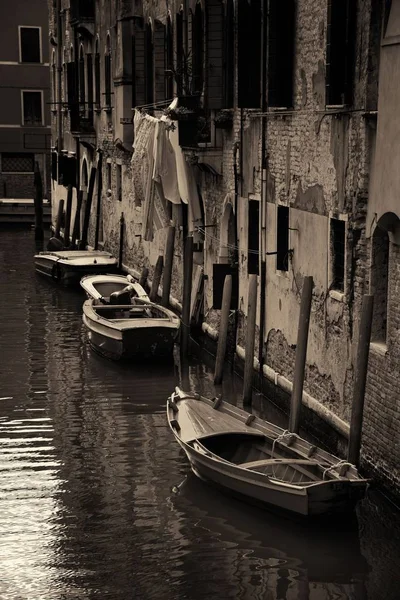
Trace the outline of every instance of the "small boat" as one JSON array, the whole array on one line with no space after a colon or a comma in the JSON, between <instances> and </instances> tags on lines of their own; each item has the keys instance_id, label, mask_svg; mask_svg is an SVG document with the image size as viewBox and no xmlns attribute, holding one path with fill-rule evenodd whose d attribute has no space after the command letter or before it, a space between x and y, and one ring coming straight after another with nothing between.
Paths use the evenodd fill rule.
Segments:
<instances>
[{"instance_id":1,"label":"small boat","mask_svg":"<svg viewBox=\"0 0 400 600\"><path fill-rule=\"evenodd\" d=\"M202 479L210 481L235 495L239 495L250 501L302 516L311 517L350 513L365 493L368 481L360 476L355 466L334 456L300 437L218 398L213 400L197 395L187 394L178 388L167 400L167 416L169 425L176 439L187 455L193 472Z\"/></svg>"},{"instance_id":2,"label":"small boat","mask_svg":"<svg viewBox=\"0 0 400 600\"><path fill-rule=\"evenodd\" d=\"M130 275L118 275L108 274L104 275L100 275L88 275L83 277L80 282L81 287L84 289L88 297L94 299L99 304L124 304L120 300L124 292L128 292L131 297L138 297L150 302L150 300L144 288Z\"/></svg>"},{"instance_id":3,"label":"small boat","mask_svg":"<svg viewBox=\"0 0 400 600\"><path fill-rule=\"evenodd\" d=\"M66 285L77 285L83 276L87 274L105 273L117 271L117 260L109 253L104 251L76 250L66 250L62 251L44 251L34 256L36 272L49 277L56 282Z\"/></svg>"},{"instance_id":4,"label":"small boat","mask_svg":"<svg viewBox=\"0 0 400 600\"><path fill-rule=\"evenodd\" d=\"M89 342L94 349L107 357L115 360L124 359L135 359L140 360L167 357L172 357L174 344L178 335L181 320L171 311L165 308L138 297L131 297L131 303L102 305L97 303L94 299L87 299L83 305L83 321L88 330Z\"/></svg>"}]
</instances>

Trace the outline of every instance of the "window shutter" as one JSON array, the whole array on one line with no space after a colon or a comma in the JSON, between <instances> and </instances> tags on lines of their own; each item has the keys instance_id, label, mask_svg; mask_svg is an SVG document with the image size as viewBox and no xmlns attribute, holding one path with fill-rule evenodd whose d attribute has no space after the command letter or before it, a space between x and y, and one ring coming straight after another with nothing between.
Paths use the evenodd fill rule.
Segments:
<instances>
[{"instance_id":1,"label":"window shutter","mask_svg":"<svg viewBox=\"0 0 400 600\"><path fill-rule=\"evenodd\" d=\"M227 0L225 25L224 32L224 60L223 67L224 89L224 104L226 108L231 108L234 104L234 57L235 53L234 46L234 15L233 0Z\"/></svg>"},{"instance_id":2,"label":"window shutter","mask_svg":"<svg viewBox=\"0 0 400 600\"><path fill-rule=\"evenodd\" d=\"M105 103L107 107L111 107L111 56L110 54L106 54L104 58L105 72Z\"/></svg>"},{"instance_id":3,"label":"window shutter","mask_svg":"<svg viewBox=\"0 0 400 600\"><path fill-rule=\"evenodd\" d=\"M207 34L207 66L206 73L208 108L215 109L223 108L223 93L224 73L223 68L224 46L224 6L221 0L209 0L207 7L208 11Z\"/></svg>"},{"instance_id":4,"label":"window shutter","mask_svg":"<svg viewBox=\"0 0 400 600\"><path fill-rule=\"evenodd\" d=\"M133 41L134 67L133 81L134 87L134 95L133 100L134 106L140 106L145 104L145 45L144 30L138 26L135 30Z\"/></svg>"},{"instance_id":5,"label":"window shutter","mask_svg":"<svg viewBox=\"0 0 400 600\"><path fill-rule=\"evenodd\" d=\"M145 32L145 103L150 104L154 102L154 59L153 34L151 24L147 24Z\"/></svg>"},{"instance_id":6,"label":"window shutter","mask_svg":"<svg viewBox=\"0 0 400 600\"><path fill-rule=\"evenodd\" d=\"M295 4L294 0L270 0L269 11L268 54L268 105L276 107L291 107L293 104L293 72L295 29Z\"/></svg>"},{"instance_id":7,"label":"window shutter","mask_svg":"<svg viewBox=\"0 0 400 600\"><path fill-rule=\"evenodd\" d=\"M166 80L165 72L166 66L166 28L160 21L155 21L154 38L154 52L155 74L155 102L166 100L166 88L165 84Z\"/></svg>"},{"instance_id":8,"label":"window shutter","mask_svg":"<svg viewBox=\"0 0 400 600\"><path fill-rule=\"evenodd\" d=\"M89 119L93 119L93 63L92 54L87 54L87 108L87 112Z\"/></svg>"},{"instance_id":9,"label":"window shutter","mask_svg":"<svg viewBox=\"0 0 400 600\"><path fill-rule=\"evenodd\" d=\"M239 0L238 11L238 106L242 108L260 108L261 104L261 0Z\"/></svg>"},{"instance_id":10,"label":"window shutter","mask_svg":"<svg viewBox=\"0 0 400 600\"><path fill-rule=\"evenodd\" d=\"M356 14L356 0L346 0L336 1L328 0L327 54L326 63L326 104L333 105L351 104L353 95L354 64L355 58Z\"/></svg>"}]
</instances>

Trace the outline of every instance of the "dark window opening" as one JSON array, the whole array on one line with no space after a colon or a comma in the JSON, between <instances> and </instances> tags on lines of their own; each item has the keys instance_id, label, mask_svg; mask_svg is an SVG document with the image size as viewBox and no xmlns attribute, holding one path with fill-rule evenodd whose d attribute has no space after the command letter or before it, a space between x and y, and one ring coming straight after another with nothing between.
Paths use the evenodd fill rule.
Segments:
<instances>
[{"instance_id":1,"label":"dark window opening","mask_svg":"<svg viewBox=\"0 0 400 600\"><path fill-rule=\"evenodd\" d=\"M372 240L371 284L371 292L374 296L373 317L371 335L371 341L385 343L387 338L387 314L388 292L389 260L389 238L387 232L378 227L375 230Z\"/></svg>"},{"instance_id":2,"label":"dark window opening","mask_svg":"<svg viewBox=\"0 0 400 600\"><path fill-rule=\"evenodd\" d=\"M52 108L54 111L57 107L57 94L56 89L57 91L56 80L56 66L53 61L52 68L52 72L51 76L52 82L52 104L53 102Z\"/></svg>"},{"instance_id":3,"label":"dark window opening","mask_svg":"<svg viewBox=\"0 0 400 600\"><path fill-rule=\"evenodd\" d=\"M117 200L121 202L122 200L122 167L119 163L116 166L116 182Z\"/></svg>"},{"instance_id":4,"label":"dark window opening","mask_svg":"<svg viewBox=\"0 0 400 600\"><path fill-rule=\"evenodd\" d=\"M183 75L182 77L183 65L184 50L183 41L183 13L181 10L176 17L176 46L177 44L176 53L177 51L176 60L176 75L177 91L178 95L182 95L183 91Z\"/></svg>"},{"instance_id":5,"label":"dark window opening","mask_svg":"<svg viewBox=\"0 0 400 600\"><path fill-rule=\"evenodd\" d=\"M234 25L234 13L233 0L227 0L226 9L226 14L224 30L224 68L223 75L224 79L223 84L223 89L224 103L226 108L230 108L233 107L234 99Z\"/></svg>"},{"instance_id":6,"label":"dark window opening","mask_svg":"<svg viewBox=\"0 0 400 600\"><path fill-rule=\"evenodd\" d=\"M152 28L149 22L146 26L145 46L145 103L150 104L154 102L154 56L153 35Z\"/></svg>"},{"instance_id":7,"label":"dark window opening","mask_svg":"<svg viewBox=\"0 0 400 600\"><path fill-rule=\"evenodd\" d=\"M107 187L107 191L111 191L112 187L112 182L111 167L111 163L107 162L106 167L106 178L107 184L106 182Z\"/></svg>"},{"instance_id":8,"label":"dark window opening","mask_svg":"<svg viewBox=\"0 0 400 600\"><path fill-rule=\"evenodd\" d=\"M326 105L348 105L352 103L354 70L356 27L356 0L328 0L327 54L326 71Z\"/></svg>"},{"instance_id":9,"label":"dark window opening","mask_svg":"<svg viewBox=\"0 0 400 600\"><path fill-rule=\"evenodd\" d=\"M269 10L268 55L268 105L275 107L292 107L293 103L293 76L294 54L295 28L295 4L294 0L270 0Z\"/></svg>"},{"instance_id":10,"label":"dark window opening","mask_svg":"<svg viewBox=\"0 0 400 600\"><path fill-rule=\"evenodd\" d=\"M85 107L85 62L83 50L81 46L80 50L79 65L79 94L80 110L84 115Z\"/></svg>"},{"instance_id":11,"label":"dark window opening","mask_svg":"<svg viewBox=\"0 0 400 600\"><path fill-rule=\"evenodd\" d=\"M107 42L107 51L104 57L105 84L105 104L107 108L111 108L111 57L110 40L108 37Z\"/></svg>"},{"instance_id":12,"label":"dark window opening","mask_svg":"<svg viewBox=\"0 0 400 600\"><path fill-rule=\"evenodd\" d=\"M52 180L57 181L58 161L58 153L56 152L52 152L51 155L51 176Z\"/></svg>"},{"instance_id":13,"label":"dark window opening","mask_svg":"<svg viewBox=\"0 0 400 600\"><path fill-rule=\"evenodd\" d=\"M101 107L101 92L100 69L100 55L97 51L95 57L95 64L94 68L95 74L95 99L96 107L99 108Z\"/></svg>"},{"instance_id":14,"label":"dark window opening","mask_svg":"<svg viewBox=\"0 0 400 600\"><path fill-rule=\"evenodd\" d=\"M26 153L2 153L1 158L1 171L4 173L30 173L34 172L34 154Z\"/></svg>"},{"instance_id":15,"label":"dark window opening","mask_svg":"<svg viewBox=\"0 0 400 600\"><path fill-rule=\"evenodd\" d=\"M203 33L204 29L202 8L200 3L197 3L193 18L192 43L192 91L196 94L201 94L203 90L204 76L204 46Z\"/></svg>"},{"instance_id":16,"label":"dark window opening","mask_svg":"<svg viewBox=\"0 0 400 600\"><path fill-rule=\"evenodd\" d=\"M259 205L259 201L253 200L249 200L248 209L248 274L259 274Z\"/></svg>"},{"instance_id":17,"label":"dark window opening","mask_svg":"<svg viewBox=\"0 0 400 600\"><path fill-rule=\"evenodd\" d=\"M93 120L93 65L92 54L87 54L86 56L87 66L86 70L87 82L87 109L86 113L89 120L91 123Z\"/></svg>"},{"instance_id":18,"label":"dark window opening","mask_svg":"<svg viewBox=\"0 0 400 600\"><path fill-rule=\"evenodd\" d=\"M23 91L23 124L28 125L35 126L43 124L42 113L42 95L40 91Z\"/></svg>"},{"instance_id":19,"label":"dark window opening","mask_svg":"<svg viewBox=\"0 0 400 600\"><path fill-rule=\"evenodd\" d=\"M20 35L21 57L21 62L37 63L41 63L40 40L40 29L37 27L20 27Z\"/></svg>"},{"instance_id":20,"label":"dark window opening","mask_svg":"<svg viewBox=\"0 0 400 600\"><path fill-rule=\"evenodd\" d=\"M261 10L261 0L239 0L238 9L238 106L241 108L260 108L261 104L261 29L262 25Z\"/></svg>"},{"instance_id":21,"label":"dark window opening","mask_svg":"<svg viewBox=\"0 0 400 600\"><path fill-rule=\"evenodd\" d=\"M345 221L336 219L330 219L331 231L331 255L332 277L331 288L344 293L345 263L345 233L346 229L345 225Z\"/></svg>"},{"instance_id":22,"label":"dark window opening","mask_svg":"<svg viewBox=\"0 0 400 600\"><path fill-rule=\"evenodd\" d=\"M277 250L276 269L280 271L288 271L289 265L289 207L283 206L277 206Z\"/></svg>"}]
</instances>

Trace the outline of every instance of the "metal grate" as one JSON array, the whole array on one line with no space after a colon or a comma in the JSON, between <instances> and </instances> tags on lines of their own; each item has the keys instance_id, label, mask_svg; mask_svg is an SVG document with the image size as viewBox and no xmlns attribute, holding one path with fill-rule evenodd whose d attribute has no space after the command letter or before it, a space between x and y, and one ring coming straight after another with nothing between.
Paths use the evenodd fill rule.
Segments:
<instances>
[{"instance_id":1,"label":"metal grate","mask_svg":"<svg viewBox=\"0 0 400 600\"><path fill-rule=\"evenodd\" d=\"M1 159L1 171L4 172L30 173L34 171L34 154L26 153L22 154L12 153L3 153Z\"/></svg>"}]
</instances>

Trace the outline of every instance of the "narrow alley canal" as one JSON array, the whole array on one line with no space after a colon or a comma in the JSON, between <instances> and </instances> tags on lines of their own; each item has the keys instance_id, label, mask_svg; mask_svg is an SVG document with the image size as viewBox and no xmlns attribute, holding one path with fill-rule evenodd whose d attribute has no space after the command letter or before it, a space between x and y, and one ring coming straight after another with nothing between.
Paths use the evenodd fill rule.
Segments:
<instances>
[{"instance_id":1,"label":"narrow alley canal","mask_svg":"<svg viewBox=\"0 0 400 600\"><path fill-rule=\"evenodd\" d=\"M0 600L51 600L96 598L115 600L162 600L233 599L310 600L347 599L394 600L399 597L400 513L373 489L359 507L355 527L331 530L296 524L221 494L192 476L186 459L167 427L165 409L167 396L182 379L177 364L139 366L110 362L94 354L88 346L82 323L83 293L57 288L35 274L33 266L34 243L32 231L0 231ZM212 368L193 358L188 378L193 391L215 394L212 382ZM233 402L239 398L241 382L228 379L226 393Z\"/></svg>"}]
</instances>

